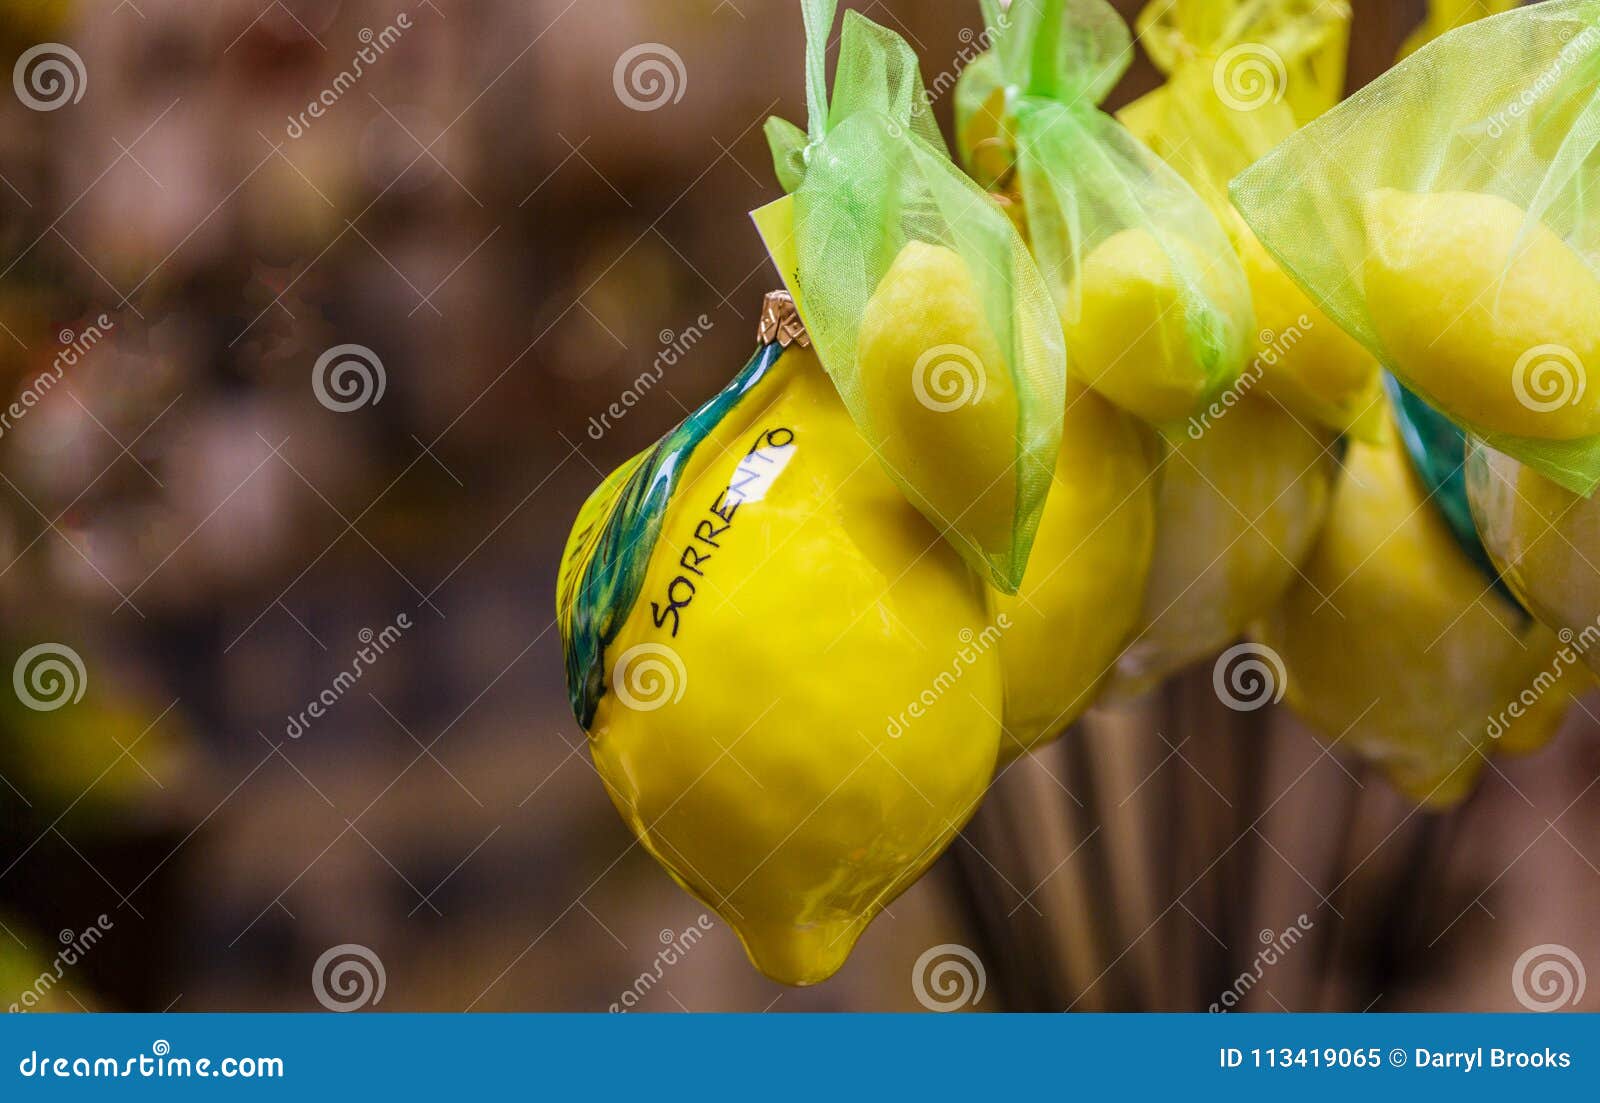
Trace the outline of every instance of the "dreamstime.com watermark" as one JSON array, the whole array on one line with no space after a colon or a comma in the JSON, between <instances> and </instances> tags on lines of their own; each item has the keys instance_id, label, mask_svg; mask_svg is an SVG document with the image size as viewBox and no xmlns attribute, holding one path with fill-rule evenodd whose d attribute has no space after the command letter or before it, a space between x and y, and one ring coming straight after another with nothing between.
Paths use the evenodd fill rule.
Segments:
<instances>
[{"instance_id":1,"label":"dreamstime.com watermark","mask_svg":"<svg viewBox=\"0 0 1600 1103\"><path fill-rule=\"evenodd\" d=\"M386 389L387 379L384 365L376 352L364 345L348 343L329 348L321 354L312 369L312 387L318 402L331 412L344 413L381 402Z\"/></svg>"},{"instance_id":2,"label":"dreamstime.com watermark","mask_svg":"<svg viewBox=\"0 0 1600 1103\"><path fill-rule=\"evenodd\" d=\"M1519 358L1513 370L1512 383L1516 398L1525 408L1536 413L1550 413L1567 406L1575 406L1582 400L1587 388L1587 375L1585 366L1575 351L1563 345L1545 344L1530 349Z\"/></svg>"},{"instance_id":3,"label":"dreamstime.com watermark","mask_svg":"<svg viewBox=\"0 0 1600 1103\"><path fill-rule=\"evenodd\" d=\"M87 89L87 72L82 58L72 47L59 43L50 42L36 45L25 51L14 64L13 87L18 100L32 111L49 112L81 101Z\"/></svg>"},{"instance_id":4,"label":"dreamstime.com watermark","mask_svg":"<svg viewBox=\"0 0 1600 1103\"><path fill-rule=\"evenodd\" d=\"M21 993L8 1007L9 1013L24 1013L38 1006L64 978L67 969L78 964L88 952L113 928L114 924L106 914L97 917L96 924L80 932L64 929L58 934L62 949L57 952L49 968L41 972L32 984Z\"/></svg>"},{"instance_id":5,"label":"dreamstime.com watermark","mask_svg":"<svg viewBox=\"0 0 1600 1103\"><path fill-rule=\"evenodd\" d=\"M1241 402L1262 379L1267 368L1275 367L1300 343L1315 324L1309 315L1303 314L1280 333L1264 329L1259 335L1260 351L1237 380L1201 413L1190 418L1187 432L1191 439L1199 440L1207 430Z\"/></svg>"},{"instance_id":6,"label":"dreamstime.com watermark","mask_svg":"<svg viewBox=\"0 0 1600 1103\"><path fill-rule=\"evenodd\" d=\"M993 623L976 632L970 627L963 627L958 634L961 645L955 653L949 667L939 672L930 685L897 714L886 717L885 733L892 739L899 739L914 721L922 719L964 676L980 657L997 645L1003 633L1014 625L1008 614L1000 613Z\"/></svg>"},{"instance_id":7,"label":"dreamstime.com watermark","mask_svg":"<svg viewBox=\"0 0 1600 1103\"><path fill-rule=\"evenodd\" d=\"M62 329L57 336L61 347L53 359L51 365L26 385L4 409L0 409L0 436L9 431L57 385L62 381L68 368L75 367L115 328L115 324L106 313L102 313L77 333L70 329Z\"/></svg>"},{"instance_id":8,"label":"dreamstime.com watermark","mask_svg":"<svg viewBox=\"0 0 1600 1103\"><path fill-rule=\"evenodd\" d=\"M693 323L678 334L669 329L662 330L659 335L661 347L648 370L637 376L599 416L590 418L587 431L591 439L598 441L630 412L663 378L667 369L676 366L715 326L706 314L700 314Z\"/></svg>"},{"instance_id":9,"label":"dreamstime.com watermark","mask_svg":"<svg viewBox=\"0 0 1600 1103\"><path fill-rule=\"evenodd\" d=\"M87 689L87 671L82 659L72 647L56 642L45 642L30 647L19 656L13 668L13 688L20 702L33 711L50 712L81 701Z\"/></svg>"},{"instance_id":10,"label":"dreamstime.com watermark","mask_svg":"<svg viewBox=\"0 0 1600 1103\"><path fill-rule=\"evenodd\" d=\"M1600 29L1588 27L1566 42L1555 60L1529 85L1522 89L1510 103L1490 116L1487 125L1487 134L1492 139L1500 139L1511 129L1511 125L1525 115L1560 84L1561 79L1568 69L1582 60L1600 46Z\"/></svg>"},{"instance_id":11,"label":"dreamstime.com watermark","mask_svg":"<svg viewBox=\"0 0 1600 1103\"><path fill-rule=\"evenodd\" d=\"M347 67L335 76L334 80L311 100L301 113L287 117L286 135L292 140L302 137L310 128L313 122L325 116L354 86L372 65L400 40L404 32L412 28L413 24L408 13L400 12L390 25L377 32L364 27L357 36L363 44Z\"/></svg>"},{"instance_id":12,"label":"dreamstime.com watermark","mask_svg":"<svg viewBox=\"0 0 1600 1103\"><path fill-rule=\"evenodd\" d=\"M981 401L985 392L987 379L985 367L981 359L973 350L958 344L943 344L928 349L917 360L912 370L911 383L914 395L925 408L938 413L947 413Z\"/></svg>"},{"instance_id":13,"label":"dreamstime.com watermark","mask_svg":"<svg viewBox=\"0 0 1600 1103\"><path fill-rule=\"evenodd\" d=\"M1240 43L1223 52L1217 59L1212 72L1214 90L1224 104L1237 111L1249 112L1283 100L1288 86L1288 72L1282 56L1271 47L1258 43Z\"/></svg>"},{"instance_id":14,"label":"dreamstime.com watermark","mask_svg":"<svg viewBox=\"0 0 1600 1103\"><path fill-rule=\"evenodd\" d=\"M1232 985L1208 1008L1211 1013L1225 1013L1238 1005L1264 978L1266 971L1277 964L1314 929L1316 923L1304 914L1300 914L1293 925L1281 931L1262 929L1258 937L1263 948L1257 952L1251 966L1239 974Z\"/></svg>"},{"instance_id":15,"label":"dreamstime.com watermark","mask_svg":"<svg viewBox=\"0 0 1600 1103\"><path fill-rule=\"evenodd\" d=\"M347 943L331 947L319 956L312 969L312 987L316 1000L329 1011L347 1013L380 1002L386 990L386 971L377 952L361 944Z\"/></svg>"},{"instance_id":16,"label":"dreamstime.com watermark","mask_svg":"<svg viewBox=\"0 0 1600 1103\"><path fill-rule=\"evenodd\" d=\"M19 1061L18 1073L25 1078L94 1079L182 1079L197 1078L280 1079L285 1076L284 1060L280 1057L232 1056L215 1059L208 1057L192 1058L171 1056L171 1044L162 1038L152 1043L149 1052L122 1058L104 1056L88 1057L48 1056L33 1050Z\"/></svg>"},{"instance_id":17,"label":"dreamstime.com watermark","mask_svg":"<svg viewBox=\"0 0 1600 1103\"><path fill-rule=\"evenodd\" d=\"M1213 688L1222 703L1235 711L1248 712L1281 702L1286 692L1287 674L1284 662L1277 652L1264 644L1248 642L1233 646L1222 653L1215 662L1213 672Z\"/></svg>"},{"instance_id":18,"label":"dreamstime.com watermark","mask_svg":"<svg viewBox=\"0 0 1600 1103\"><path fill-rule=\"evenodd\" d=\"M1495 715L1487 717L1485 732L1490 740L1499 740L1515 721L1529 714L1544 696L1562 682L1566 673L1583 662L1583 657L1600 639L1600 620L1575 633L1571 628L1562 628L1557 635L1561 643L1550 666L1540 672L1517 696Z\"/></svg>"},{"instance_id":19,"label":"dreamstime.com watermark","mask_svg":"<svg viewBox=\"0 0 1600 1103\"><path fill-rule=\"evenodd\" d=\"M986 991L986 971L981 960L973 950L961 944L941 944L931 947L922 953L913 965L911 978L913 993L920 1004L931 1011L944 1013L975 1005L981 1001Z\"/></svg>"},{"instance_id":20,"label":"dreamstime.com watermark","mask_svg":"<svg viewBox=\"0 0 1600 1103\"><path fill-rule=\"evenodd\" d=\"M996 28L986 27L980 31L975 31L971 28L963 28L957 33L961 46L953 56L950 64L930 81L925 83L920 102L915 109L920 113L932 110L934 105L955 89L964 70L973 62L994 46L995 30L1004 31L1010 27L1009 15L1000 13Z\"/></svg>"},{"instance_id":21,"label":"dreamstime.com watermark","mask_svg":"<svg viewBox=\"0 0 1600 1103\"><path fill-rule=\"evenodd\" d=\"M687 669L680 655L670 646L647 641L623 651L613 666L611 686L618 700L627 708L641 712L650 712L681 701L687 687Z\"/></svg>"},{"instance_id":22,"label":"dreamstime.com watermark","mask_svg":"<svg viewBox=\"0 0 1600 1103\"><path fill-rule=\"evenodd\" d=\"M328 687L324 689L297 714L287 717L285 733L289 739L299 739L309 731L314 721L323 718L361 679L364 675L413 625L408 615L401 612L393 622L375 634L370 628L363 628L357 635L363 646L358 650L349 668L340 672Z\"/></svg>"},{"instance_id":23,"label":"dreamstime.com watermark","mask_svg":"<svg viewBox=\"0 0 1600 1103\"><path fill-rule=\"evenodd\" d=\"M681 102L687 90L687 71L681 55L670 46L657 42L647 42L633 46L620 55L613 68L613 88L620 102L634 111L650 112Z\"/></svg>"},{"instance_id":24,"label":"dreamstime.com watermark","mask_svg":"<svg viewBox=\"0 0 1600 1103\"><path fill-rule=\"evenodd\" d=\"M667 970L680 963L695 946L716 926L708 914L702 914L694 923L680 932L665 927L658 933L662 949L657 952L651 967L640 973L631 986L623 991L617 1000L608 1005L610 1013L625 1013L638 1005L644 997L663 981Z\"/></svg>"},{"instance_id":25,"label":"dreamstime.com watermark","mask_svg":"<svg viewBox=\"0 0 1600 1103\"><path fill-rule=\"evenodd\" d=\"M1549 1012L1580 1004L1586 990L1586 972L1582 961L1574 951L1564 945L1544 944L1532 947L1519 956L1512 969L1511 982L1513 993L1522 1006L1533 1012Z\"/></svg>"}]
</instances>

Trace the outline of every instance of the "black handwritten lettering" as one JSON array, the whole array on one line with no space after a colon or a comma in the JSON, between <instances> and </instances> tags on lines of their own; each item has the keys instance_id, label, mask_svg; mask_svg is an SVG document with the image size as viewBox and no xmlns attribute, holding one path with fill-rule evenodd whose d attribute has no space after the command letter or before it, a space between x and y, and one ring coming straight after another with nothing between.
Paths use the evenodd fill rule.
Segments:
<instances>
[{"instance_id":1,"label":"black handwritten lettering","mask_svg":"<svg viewBox=\"0 0 1600 1103\"><path fill-rule=\"evenodd\" d=\"M692 546L684 548L683 554L680 558L679 565L699 576L704 577L704 571L700 569L701 565L714 557L709 553L702 555Z\"/></svg>"},{"instance_id":2,"label":"black handwritten lettering","mask_svg":"<svg viewBox=\"0 0 1600 1103\"><path fill-rule=\"evenodd\" d=\"M761 432L740 463L730 484L718 493L707 509L710 516L697 520L692 539L717 552L723 549L722 538L732 530L739 507L747 501L741 489L770 476L754 468L753 460L772 465L777 460L766 450L786 448L796 440L794 431L783 426ZM675 638L681 628L683 615L699 593L694 578L706 578L706 565L716 557L713 551L702 551L691 543L681 550L677 564L684 573L676 574L666 587L665 602L651 601L651 607L654 624L658 628L670 627L670 635Z\"/></svg>"}]
</instances>

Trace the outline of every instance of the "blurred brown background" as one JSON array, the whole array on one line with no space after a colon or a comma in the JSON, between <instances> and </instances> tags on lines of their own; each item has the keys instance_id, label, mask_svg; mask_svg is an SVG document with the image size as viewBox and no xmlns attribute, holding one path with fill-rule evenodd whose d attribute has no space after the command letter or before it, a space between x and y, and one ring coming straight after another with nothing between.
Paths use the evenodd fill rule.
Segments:
<instances>
[{"instance_id":1,"label":"blurred brown background","mask_svg":"<svg viewBox=\"0 0 1600 1103\"><path fill-rule=\"evenodd\" d=\"M1079 737L1010 773L952 854L875 924L840 977L811 991L785 990L758 977L722 923L668 966L657 955L705 913L636 847L605 797L567 707L553 605L556 563L576 509L603 474L659 436L743 365L771 270L744 213L778 196L760 126L770 112L803 122L799 11L782 0L423 0L422 4L327 0L4 0L0 39L8 67L35 43L66 43L82 59L81 98L45 112L0 95L0 385L15 396L94 326L103 337L0 434L0 659L52 641L82 656L85 693L76 705L38 712L0 695L0 1003L12 1003L104 914L106 934L48 986L38 1006L141 1010L314 1009L313 963L339 943L370 947L387 975L380 1010L917 1010L909 974L922 951L945 942L973 947L988 971L981 1009L1204 1008L1303 914L1314 929L1246 997L1249 1008L1515 1009L1508 974L1525 948L1557 942L1600 964L1600 797L1584 787L1600 766L1591 718L1582 714L1545 755L1489 772L1481 795L1457 817L1421 817L1282 718L1224 713L1204 679L1088 722ZM910 38L930 75L958 64L978 23L977 4L878 0L862 10ZM311 375L325 349L361 344L382 362L382 400L340 413L318 402ZM1421 0L1356 2L1353 85L1377 75L1421 14ZM648 42L669 45L684 63L672 101L637 111L612 86L619 57ZM400 615L412 625L296 739L285 728ZM603 428L590 421L691 329L695 346L639 404ZM294 123L372 39L384 49L317 119ZM1141 56L1114 103L1154 84Z\"/></svg>"}]
</instances>

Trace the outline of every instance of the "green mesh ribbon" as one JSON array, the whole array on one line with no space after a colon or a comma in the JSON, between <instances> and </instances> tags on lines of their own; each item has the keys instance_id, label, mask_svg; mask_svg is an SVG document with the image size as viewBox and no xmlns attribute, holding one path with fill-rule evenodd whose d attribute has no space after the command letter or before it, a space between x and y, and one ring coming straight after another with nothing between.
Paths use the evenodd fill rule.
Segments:
<instances>
[{"instance_id":1,"label":"green mesh ribbon","mask_svg":"<svg viewBox=\"0 0 1600 1103\"><path fill-rule=\"evenodd\" d=\"M1510 433L1485 424L1487 404L1468 409L1463 377L1439 378L1451 365L1431 365L1428 381L1385 344L1377 319L1393 317L1392 297L1368 293L1372 258L1380 253L1370 229L1375 198L1398 194L1430 201L1486 197L1512 206L1514 245L1484 249L1476 259L1494 274L1481 294L1459 310L1487 310L1496 324L1517 335L1524 357L1496 348L1496 386L1534 411L1560 386L1551 407L1596 401L1600 363L1583 363L1596 348L1572 348L1556 334L1597 334L1596 340L1573 342L1600 347L1600 295L1527 292L1503 295L1523 251L1552 233L1571 250L1575 269L1600 272L1600 27L1598 0L1546 0L1449 31L1288 139L1233 181L1232 201L1268 250L1333 320L1362 342L1412 391L1464 429L1575 493L1589 495L1600 482L1600 435ZM1410 219L1388 238L1403 247L1417 221ZM1542 333L1525 342L1519 339L1530 327ZM1420 340L1443 340L1446 332L1431 332Z\"/></svg>"},{"instance_id":2,"label":"green mesh ribbon","mask_svg":"<svg viewBox=\"0 0 1600 1103\"><path fill-rule=\"evenodd\" d=\"M1059 452L1065 396L1065 358L1060 324L1042 277L1010 220L952 161L935 124L914 53L900 37L854 12L847 12L831 101L828 97L825 54L838 0L800 0L806 27L808 132L774 117L766 128L780 182L793 197L798 266L795 296L816 351L856 424L903 492L974 566L1002 591L1015 592L1022 578ZM984 323L1003 364L981 364L990 401L1005 400L1004 417L948 421L950 430L984 437L961 440L962 454L992 457L1004 474L1006 493L995 524L956 508L934 508L949 499L939 443L919 443L902 463L889 458L907 454L882 415L885 392L911 399L914 371L886 379L860 354L864 316L890 269L913 242L955 252L970 276Z\"/></svg>"},{"instance_id":3,"label":"green mesh ribbon","mask_svg":"<svg viewBox=\"0 0 1600 1103\"><path fill-rule=\"evenodd\" d=\"M962 158L980 184L995 190L1018 190L1025 210L1030 243L1068 324L1080 321L1082 302L1075 278L1087 257L1106 240L1124 231L1143 230L1155 240L1177 285L1191 360L1203 374L1200 408L1233 383L1251 355L1254 324L1246 278L1228 237L1212 211L1184 178L1098 106L1119 81L1134 55L1127 25L1105 0L1016 0L1002 13L997 0L981 0L991 49L965 69L957 88L957 118Z\"/></svg>"}]
</instances>

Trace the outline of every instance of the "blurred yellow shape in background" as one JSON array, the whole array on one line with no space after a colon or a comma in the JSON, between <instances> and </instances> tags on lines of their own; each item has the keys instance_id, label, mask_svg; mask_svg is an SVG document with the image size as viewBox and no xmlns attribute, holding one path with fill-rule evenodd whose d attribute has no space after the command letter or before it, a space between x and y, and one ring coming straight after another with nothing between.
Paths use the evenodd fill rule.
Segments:
<instances>
[{"instance_id":1,"label":"blurred yellow shape in background","mask_svg":"<svg viewBox=\"0 0 1600 1103\"><path fill-rule=\"evenodd\" d=\"M1468 559L1442 517L1429 504L1396 432L1387 444L1352 443L1325 528L1301 578L1258 628L1259 639L1280 654L1286 670L1286 699L1323 737L1374 762L1409 799L1437 808L1453 807L1471 791L1488 754L1536 750L1552 738L1575 694L1590 681L1581 668L1559 662L1557 638L1493 588L1483 572Z\"/></svg>"}]
</instances>

